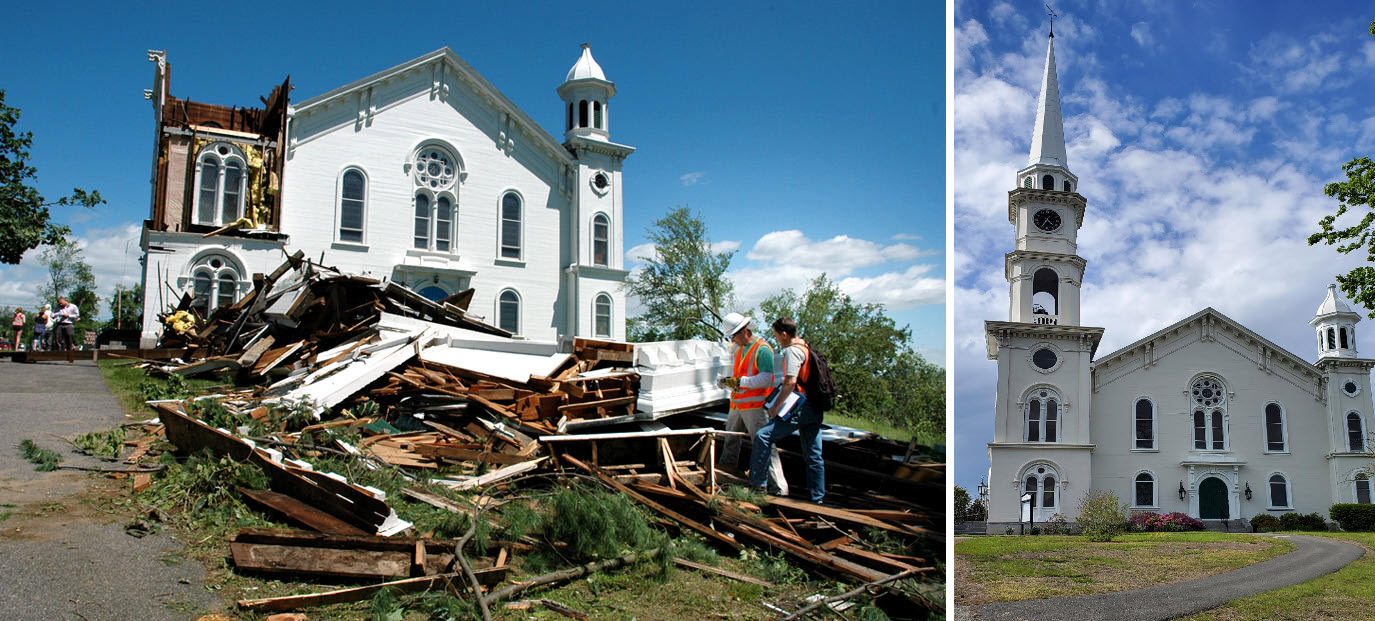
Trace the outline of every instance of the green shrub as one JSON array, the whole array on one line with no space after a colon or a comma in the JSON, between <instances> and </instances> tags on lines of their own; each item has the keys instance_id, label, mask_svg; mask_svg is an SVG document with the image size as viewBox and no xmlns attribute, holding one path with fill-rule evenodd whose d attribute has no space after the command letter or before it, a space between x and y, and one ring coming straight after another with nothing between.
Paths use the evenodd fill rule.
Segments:
<instances>
[{"instance_id":1,"label":"green shrub","mask_svg":"<svg viewBox=\"0 0 1375 621\"><path fill-rule=\"evenodd\" d=\"M1280 515L1281 529L1289 531L1323 531L1328 530L1325 520L1321 515L1316 513L1306 514L1302 514L1294 512L1291 512Z\"/></svg>"},{"instance_id":2,"label":"green shrub","mask_svg":"<svg viewBox=\"0 0 1375 621\"><path fill-rule=\"evenodd\" d=\"M1329 510L1329 516L1345 531L1370 531L1375 530L1375 504L1357 504L1346 503L1332 505Z\"/></svg>"},{"instance_id":3,"label":"green shrub","mask_svg":"<svg viewBox=\"0 0 1375 621\"><path fill-rule=\"evenodd\" d=\"M1043 532L1048 535L1064 535L1070 533L1070 529L1066 518L1063 514L1057 513L1051 516L1048 521L1043 524Z\"/></svg>"},{"instance_id":4,"label":"green shrub","mask_svg":"<svg viewBox=\"0 0 1375 621\"><path fill-rule=\"evenodd\" d=\"M121 453L126 436L124 427L116 427L108 431L80 434L73 441L73 445L88 454L100 457L117 458Z\"/></svg>"},{"instance_id":5,"label":"green shrub","mask_svg":"<svg viewBox=\"0 0 1375 621\"><path fill-rule=\"evenodd\" d=\"M1249 519L1253 532L1268 532L1280 530L1282 526L1280 519L1270 514L1259 514Z\"/></svg>"},{"instance_id":6,"label":"green shrub","mask_svg":"<svg viewBox=\"0 0 1375 621\"><path fill-rule=\"evenodd\" d=\"M1089 541L1102 542L1109 542L1126 529L1128 515L1128 506L1119 500L1113 492L1105 490L1090 490L1081 497L1078 504L1079 512L1078 522L1082 533Z\"/></svg>"}]
</instances>

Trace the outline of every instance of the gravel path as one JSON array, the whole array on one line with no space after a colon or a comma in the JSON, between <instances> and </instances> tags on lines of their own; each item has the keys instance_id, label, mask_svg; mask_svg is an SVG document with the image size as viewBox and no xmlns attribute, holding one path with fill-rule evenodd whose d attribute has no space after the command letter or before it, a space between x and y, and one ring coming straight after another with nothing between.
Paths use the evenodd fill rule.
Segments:
<instances>
[{"instance_id":1,"label":"gravel path","mask_svg":"<svg viewBox=\"0 0 1375 621\"><path fill-rule=\"evenodd\" d=\"M108 429L126 420L120 407L93 362L20 364L0 358L0 437L6 438L0 449L0 505L0 515L11 513L0 522L0 619L168 620L195 619L198 612L220 608L217 598L204 588L205 570L197 561L180 557L181 545L167 535L151 535L138 539L125 533L122 519L98 510L83 500L93 479L71 470L40 473L18 455L17 443L26 438L63 455L65 463L85 463L59 436L71 438L80 433Z\"/></svg>"},{"instance_id":2,"label":"gravel path","mask_svg":"<svg viewBox=\"0 0 1375 621\"><path fill-rule=\"evenodd\" d=\"M1141 589L1102 594L1010 602L957 608L954 619L983 621L996 620L1077 621L1111 620L1118 621L1155 621L1175 618L1218 607L1232 600L1308 581L1335 571L1362 556L1364 550L1358 546L1328 538L1294 535L1275 535L1290 540L1296 545L1295 551L1255 564L1191 581Z\"/></svg>"}]
</instances>

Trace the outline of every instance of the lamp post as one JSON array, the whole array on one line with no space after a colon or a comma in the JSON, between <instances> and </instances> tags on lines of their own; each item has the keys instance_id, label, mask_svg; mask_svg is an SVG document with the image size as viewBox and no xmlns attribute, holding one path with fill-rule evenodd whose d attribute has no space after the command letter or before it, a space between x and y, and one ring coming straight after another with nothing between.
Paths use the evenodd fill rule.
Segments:
<instances>
[{"instance_id":1,"label":"lamp post","mask_svg":"<svg viewBox=\"0 0 1375 621\"><path fill-rule=\"evenodd\" d=\"M1023 507L1025 507L1027 517L1034 529L1034 510L1031 504L1033 498L1033 494L1028 492L1022 495L1020 499ZM1022 522L1020 525L1022 529L1021 534L1026 535L1026 522Z\"/></svg>"},{"instance_id":2,"label":"lamp post","mask_svg":"<svg viewBox=\"0 0 1375 621\"><path fill-rule=\"evenodd\" d=\"M983 516L987 521L989 488L983 478L981 480L977 488L978 496L985 515Z\"/></svg>"}]
</instances>

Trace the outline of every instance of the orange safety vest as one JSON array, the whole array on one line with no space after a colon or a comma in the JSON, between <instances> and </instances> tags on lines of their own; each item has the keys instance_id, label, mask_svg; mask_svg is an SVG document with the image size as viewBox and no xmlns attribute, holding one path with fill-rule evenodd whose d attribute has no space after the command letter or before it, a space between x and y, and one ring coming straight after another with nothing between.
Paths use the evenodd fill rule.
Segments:
<instances>
[{"instance_id":1,"label":"orange safety vest","mask_svg":"<svg viewBox=\"0 0 1375 621\"><path fill-rule=\"evenodd\" d=\"M759 337L755 337L754 341L747 347L736 349L733 363L732 376L737 379L758 374L757 356L758 350L762 345L772 356L772 348ZM767 388L752 389L738 388L732 391L730 409L761 409L771 389Z\"/></svg>"},{"instance_id":2,"label":"orange safety vest","mask_svg":"<svg viewBox=\"0 0 1375 621\"><path fill-rule=\"evenodd\" d=\"M805 396L806 392L803 385L808 379L810 374L809 367L807 363L810 356L810 351L805 342L796 342L795 346L801 347L804 351L804 357L801 366L796 375L795 392L799 393Z\"/></svg>"}]
</instances>

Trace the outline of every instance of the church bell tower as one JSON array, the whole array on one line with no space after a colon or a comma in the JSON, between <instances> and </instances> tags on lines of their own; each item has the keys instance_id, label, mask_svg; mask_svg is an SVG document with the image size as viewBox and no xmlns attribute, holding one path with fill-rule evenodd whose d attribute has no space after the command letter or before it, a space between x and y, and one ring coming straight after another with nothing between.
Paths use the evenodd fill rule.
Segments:
<instances>
[{"instance_id":1,"label":"church bell tower","mask_svg":"<svg viewBox=\"0 0 1375 621\"><path fill-rule=\"evenodd\" d=\"M1023 522L1042 522L1059 513L1072 522L1077 516L1076 499L1090 488L1092 445L1089 424L1092 386L1090 365L1104 329L1081 326L1080 295L1086 262L1077 252L1077 234L1085 216L1086 199L1076 192L1079 180L1068 168L1052 33L1049 41L1027 165L1016 173L1014 190L1009 192L1007 216L1015 231L1013 250L1005 255L1005 276L1009 283L1009 321L986 321L988 356L999 363L994 437L989 446L990 470L989 533L1001 533L1006 526Z\"/></svg>"}]
</instances>

